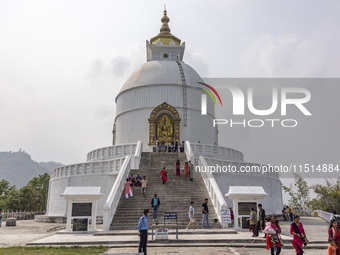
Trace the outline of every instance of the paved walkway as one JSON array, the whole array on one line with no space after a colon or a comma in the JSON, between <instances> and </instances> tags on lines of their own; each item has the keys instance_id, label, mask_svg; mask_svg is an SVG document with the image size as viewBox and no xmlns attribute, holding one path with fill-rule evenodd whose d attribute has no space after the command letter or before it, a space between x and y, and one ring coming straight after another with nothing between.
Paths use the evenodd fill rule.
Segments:
<instances>
[{"instance_id":1,"label":"paved walkway","mask_svg":"<svg viewBox=\"0 0 340 255\"><path fill-rule=\"evenodd\" d=\"M0 230L0 247L13 246L38 245L106 245L111 248L106 253L120 253L135 252L138 245L139 239L137 231L118 231L113 235L73 234L58 234L57 231L65 228L65 224L55 224L35 222L32 220L17 221L17 227L9 227L3 226ZM177 241L174 234L169 236L169 241L164 243L160 243L156 241L151 242L151 235L150 230L148 254L160 255L161 254L229 254L250 255L254 254L259 255L259 251L263 254L271 254L264 249L265 246L264 239L260 239L254 246L260 248L241 248L252 241L251 233L247 231L241 231L237 233L218 233L225 231L221 229L203 230L201 229L196 232L183 230L180 230L179 240ZM328 225L321 218L301 217L301 221L305 228L308 238L313 244L309 247L313 247L316 249L308 249L308 255L324 254L323 250L317 249L327 247L328 231ZM284 251L280 254L294 254L294 250L290 249L292 237L289 232L290 226L290 222L281 222L281 226L283 231L282 237L287 244Z\"/></svg>"}]
</instances>

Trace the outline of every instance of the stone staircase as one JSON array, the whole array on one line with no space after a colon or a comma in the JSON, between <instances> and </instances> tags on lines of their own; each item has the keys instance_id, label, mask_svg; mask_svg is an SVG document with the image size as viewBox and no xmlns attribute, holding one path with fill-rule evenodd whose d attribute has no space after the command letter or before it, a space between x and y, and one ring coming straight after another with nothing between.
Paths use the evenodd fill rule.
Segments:
<instances>
[{"instance_id":1,"label":"stone staircase","mask_svg":"<svg viewBox=\"0 0 340 255\"><path fill-rule=\"evenodd\" d=\"M133 197L126 199L124 190L110 228L112 230L136 230L139 219L143 214L143 209L148 208L150 212L149 219L149 228L151 228L152 220L152 213L151 200L156 193L161 203L158 212L158 218L159 224L163 224L164 220L163 216L165 212L177 212L177 222L181 230L189 223L188 212L191 200L195 203L195 209L196 227L201 228L202 217L201 206L205 198L209 198L209 222L211 228L220 228L220 222L214 223L214 219L216 215L208 194L203 182L201 175L198 173L194 173L194 181L190 183L190 180L185 178L184 167L184 162L187 161L185 153L153 153L143 152L141 158L140 169L130 171L136 176L138 172L142 176L146 175L149 186L146 192L145 200L143 200L141 188L133 187ZM161 184L160 171L165 166L168 173L168 180L165 185ZM175 176L175 162L179 159L181 163L181 177ZM176 220L167 220L165 223L174 224Z\"/></svg>"}]
</instances>

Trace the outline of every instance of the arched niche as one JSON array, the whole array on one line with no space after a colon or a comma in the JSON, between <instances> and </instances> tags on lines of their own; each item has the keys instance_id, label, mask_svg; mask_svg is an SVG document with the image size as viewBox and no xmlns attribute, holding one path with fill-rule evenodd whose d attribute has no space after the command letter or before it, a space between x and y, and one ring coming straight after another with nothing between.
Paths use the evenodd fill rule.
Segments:
<instances>
[{"instance_id":1,"label":"arched niche","mask_svg":"<svg viewBox=\"0 0 340 255\"><path fill-rule=\"evenodd\" d=\"M164 102L153 109L148 120L149 122L149 146L151 146L155 145L155 141L158 139L157 136L157 122L159 125L160 121L160 117L162 121L165 116L165 118L167 123L172 121L173 127L173 141L176 142L174 141L180 142L180 123L181 119L179 118L179 114L175 107L172 106ZM168 127L171 124L167 124Z\"/></svg>"}]
</instances>

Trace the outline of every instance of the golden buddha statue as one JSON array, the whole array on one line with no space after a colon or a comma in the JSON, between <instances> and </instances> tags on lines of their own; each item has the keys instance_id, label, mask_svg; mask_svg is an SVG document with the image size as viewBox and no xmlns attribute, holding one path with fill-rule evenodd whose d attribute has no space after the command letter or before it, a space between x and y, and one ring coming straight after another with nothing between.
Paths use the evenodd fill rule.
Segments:
<instances>
[{"instance_id":1,"label":"golden buddha statue","mask_svg":"<svg viewBox=\"0 0 340 255\"><path fill-rule=\"evenodd\" d=\"M171 120L167 114L163 114L157 121L157 138L160 142L164 140L165 143L167 144L172 142L173 140L173 121Z\"/></svg>"}]
</instances>

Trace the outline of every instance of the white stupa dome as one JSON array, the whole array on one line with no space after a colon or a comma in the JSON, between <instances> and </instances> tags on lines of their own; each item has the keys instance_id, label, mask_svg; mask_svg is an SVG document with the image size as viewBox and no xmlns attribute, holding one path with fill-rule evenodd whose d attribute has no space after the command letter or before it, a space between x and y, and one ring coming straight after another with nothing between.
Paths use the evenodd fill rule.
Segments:
<instances>
[{"instance_id":1,"label":"white stupa dome","mask_svg":"<svg viewBox=\"0 0 340 255\"><path fill-rule=\"evenodd\" d=\"M144 63L135 70L129 77L122 87L117 97L124 91L141 86L164 85L174 85L183 86L182 78L179 67L176 61L167 61L153 60ZM198 74L192 67L183 62L181 62L187 86L197 86L197 82L203 82L202 78Z\"/></svg>"}]
</instances>

